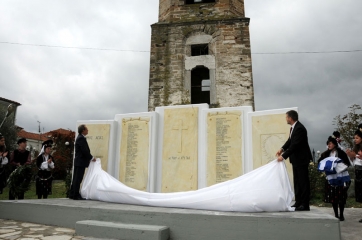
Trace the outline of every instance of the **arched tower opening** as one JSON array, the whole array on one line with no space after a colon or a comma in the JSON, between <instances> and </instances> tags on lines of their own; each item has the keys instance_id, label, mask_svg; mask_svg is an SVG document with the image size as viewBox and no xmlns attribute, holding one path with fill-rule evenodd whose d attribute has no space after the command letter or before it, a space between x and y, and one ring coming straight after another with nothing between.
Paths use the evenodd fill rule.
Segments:
<instances>
[{"instance_id":1,"label":"arched tower opening","mask_svg":"<svg viewBox=\"0 0 362 240\"><path fill-rule=\"evenodd\" d=\"M205 103L210 104L210 74L209 69L203 66L197 66L197 67L191 70L191 104L196 104Z\"/></svg>"}]
</instances>

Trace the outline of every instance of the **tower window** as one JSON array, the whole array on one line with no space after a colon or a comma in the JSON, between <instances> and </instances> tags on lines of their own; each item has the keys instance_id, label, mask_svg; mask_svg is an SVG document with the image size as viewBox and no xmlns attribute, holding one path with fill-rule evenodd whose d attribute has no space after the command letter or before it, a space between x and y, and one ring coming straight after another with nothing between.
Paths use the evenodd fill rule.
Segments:
<instances>
[{"instance_id":1,"label":"tower window","mask_svg":"<svg viewBox=\"0 0 362 240\"><path fill-rule=\"evenodd\" d=\"M190 4L205 3L213 3L216 1L214 0L185 0L185 4Z\"/></svg>"},{"instance_id":2,"label":"tower window","mask_svg":"<svg viewBox=\"0 0 362 240\"><path fill-rule=\"evenodd\" d=\"M208 44L201 44L197 45L191 45L191 56L195 56L208 55L209 53L209 51Z\"/></svg>"},{"instance_id":3,"label":"tower window","mask_svg":"<svg viewBox=\"0 0 362 240\"><path fill-rule=\"evenodd\" d=\"M209 69L203 66L198 66L191 71L191 104L196 104L205 103L210 104L210 78Z\"/></svg>"}]
</instances>

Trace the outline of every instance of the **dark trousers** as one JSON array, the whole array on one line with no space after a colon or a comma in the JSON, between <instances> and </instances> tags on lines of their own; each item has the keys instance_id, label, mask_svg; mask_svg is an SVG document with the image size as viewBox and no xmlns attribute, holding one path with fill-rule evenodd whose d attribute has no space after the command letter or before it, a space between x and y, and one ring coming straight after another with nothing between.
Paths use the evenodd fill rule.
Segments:
<instances>
[{"instance_id":1,"label":"dark trousers","mask_svg":"<svg viewBox=\"0 0 362 240\"><path fill-rule=\"evenodd\" d=\"M80 189L80 185L83 179L83 178L85 171L85 167L79 167L75 166L74 168L73 177L72 183L70 191L69 198L77 198L81 196L79 191Z\"/></svg>"},{"instance_id":2,"label":"dark trousers","mask_svg":"<svg viewBox=\"0 0 362 240\"><path fill-rule=\"evenodd\" d=\"M38 195L38 199L44 198L42 199L47 199L48 195L49 194L40 194Z\"/></svg>"},{"instance_id":3,"label":"dark trousers","mask_svg":"<svg viewBox=\"0 0 362 240\"><path fill-rule=\"evenodd\" d=\"M296 205L298 206L302 205L305 207L309 207L310 195L310 187L309 174L308 165L304 165L295 167L293 164L293 175L294 181L295 197Z\"/></svg>"},{"instance_id":4,"label":"dark trousers","mask_svg":"<svg viewBox=\"0 0 362 240\"><path fill-rule=\"evenodd\" d=\"M11 191L9 191L9 200L15 200L15 197ZM19 193L18 198L19 200L24 199L24 192L20 194Z\"/></svg>"}]
</instances>

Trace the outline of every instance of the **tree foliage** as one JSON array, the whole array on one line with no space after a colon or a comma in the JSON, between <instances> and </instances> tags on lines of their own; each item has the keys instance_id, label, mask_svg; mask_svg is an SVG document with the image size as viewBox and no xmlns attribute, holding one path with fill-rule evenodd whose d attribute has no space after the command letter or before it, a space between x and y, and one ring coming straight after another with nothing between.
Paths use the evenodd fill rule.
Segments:
<instances>
[{"instance_id":1,"label":"tree foliage","mask_svg":"<svg viewBox=\"0 0 362 240\"><path fill-rule=\"evenodd\" d=\"M326 178L325 174L321 173L318 169L318 164L316 163L311 162L309 165L309 173L310 185L310 189L311 199L319 198L323 196L324 192L324 187L326 179Z\"/></svg>"},{"instance_id":2,"label":"tree foliage","mask_svg":"<svg viewBox=\"0 0 362 240\"><path fill-rule=\"evenodd\" d=\"M31 165L25 165L23 166L17 167L10 175L8 181L8 186L10 190L11 193L16 197L30 189L32 176L33 176L32 169Z\"/></svg>"},{"instance_id":3,"label":"tree foliage","mask_svg":"<svg viewBox=\"0 0 362 240\"><path fill-rule=\"evenodd\" d=\"M53 175L55 179L60 179L64 180L71 171L73 163L73 156L74 144L73 144L75 137L75 132L71 131L69 133L65 133L57 131L51 131L50 133L54 142L53 148L54 148L53 156L55 160L55 168L53 171ZM68 143L68 145L65 144Z\"/></svg>"},{"instance_id":4,"label":"tree foliage","mask_svg":"<svg viewBox=\"0 0 362 240\"><path fill-rule=\"evenodd\" d=\"M353 105L349 107L349 111L347 114L343 115L339 115L334 118L334 125L336 126L336 130L339 131L343 140L342 145L347 148L353 148L354 143L353 142L354 134L359 124L362 123L362 110L361 106L357 104L353 104Z\"/></svg>"}]
</instances>

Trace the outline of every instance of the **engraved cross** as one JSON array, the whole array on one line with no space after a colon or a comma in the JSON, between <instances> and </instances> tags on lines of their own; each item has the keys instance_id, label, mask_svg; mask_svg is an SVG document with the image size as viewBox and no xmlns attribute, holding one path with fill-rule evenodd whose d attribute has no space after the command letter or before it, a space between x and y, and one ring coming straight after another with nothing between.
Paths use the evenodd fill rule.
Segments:
<instances>
[{"instance_id":1,"label":"engraved cross","mask_svg":"<svg viewBox=\"0 0 362 240\"><path fill-rule=\"evenodd\" d=\"M182 151L182 131L184 130L188 130L188 127L184 126L183 124L183 120L178 120L176 124L174 125L173 130L175 130L179 131L179 148L178 152L181 153Z\"/></svg>"}]
</instances>

